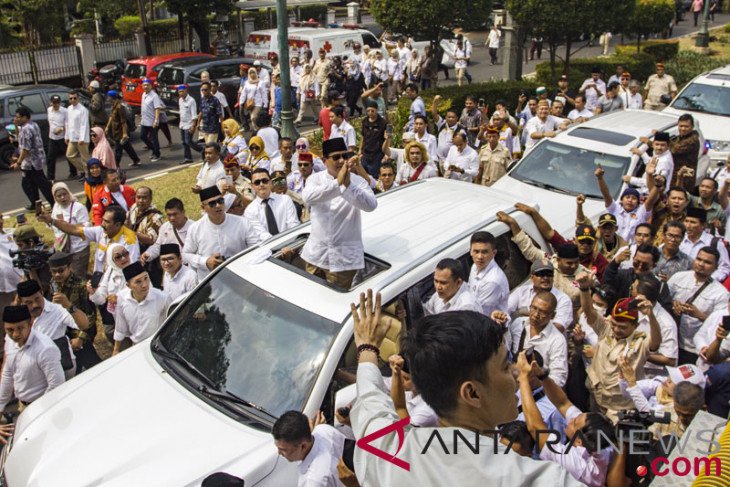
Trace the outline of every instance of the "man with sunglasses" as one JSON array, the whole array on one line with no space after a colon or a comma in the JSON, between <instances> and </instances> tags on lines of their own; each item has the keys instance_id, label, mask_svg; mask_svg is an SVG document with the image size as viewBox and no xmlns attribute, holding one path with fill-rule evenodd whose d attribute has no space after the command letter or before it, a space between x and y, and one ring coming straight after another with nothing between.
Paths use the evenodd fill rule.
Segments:
<instances>
[{"instance_id":1,"label":"man with sunglasses","mask_svg":"<svg viewBox=\"0 0 730 487\"><path fill-rule=\"evenodd\" d=\"M299 224L296 208L291 198L285 195L272 194L273 187L269 172L265 169L260 168L253 171L251 184L257 197L246 208L244 215L251 220L255 220L265 227L271 235L275 235Z\"/></svg>"},{"instance_id":2,"label":"man with sunglasses","mask_svg":"<svg viewBox=\"0 0 730 487\"><path fill-rule=\"evenodd\" d=\"M211 186L200 190L199 195L202 209L205 214L202 218L192 224L188 232L183 250L184 260L197 272L199 281L204 279L208 273L239 252L272 236L256 221L240 216L225 213L225 199L217 186Z\"/></svg>"},{"instance_id":3,"label":"man with sunglasses","mask_svg":"<svg viewBox=\"0 0 730 487\"><path fill-rule=\"evenodd\" d=\"M289 189L301 195L308 179L314 172L313 157L312 153L299 153L297 159L297 167L291 173L287 175L287 184Z\"/></svg>"},{"instance_id":4,"label":"man with sunglasses","mask_svg":"<svg viewBox=\"0 0 730 487\"><path fill-rule=\"evenodd\" d=\"M86 161L90 158L89 149L90 134L89 115L88 110L79 102L79 95L77 91L71 90L68 94L69 104L67 108L67 115L65 129L65 142L67 146L66 155L67 159L73 164L80 176L80 180L84 181L84 175L86 168Z\"/></svg>"},{"instance_id":5,"label":"man with sunglasses","mask_svg":"<svg viewBox=\"0 0 730 487\"><path fill-rule=\"evenodd\" d=\"M377 206L377 201L368 181L351 172L358 162L358 157L352 155L344 139L338 137L324 142L322 148L327 170L312 175L302 193L304 203L310 207L311 229L310 235L301 252L301 257L307 264L307 272L324 278L329 282L339 287L348 289L357 270L364 268L364 252L363 248L360 211L373 211Z\"/></svg>"}]
</instances>

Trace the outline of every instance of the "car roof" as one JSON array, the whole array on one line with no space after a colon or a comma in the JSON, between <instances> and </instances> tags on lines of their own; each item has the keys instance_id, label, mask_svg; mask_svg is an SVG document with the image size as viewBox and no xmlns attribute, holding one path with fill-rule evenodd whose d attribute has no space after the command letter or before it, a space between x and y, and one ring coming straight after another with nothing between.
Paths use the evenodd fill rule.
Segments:
<instances>
[{"instance_id":1,"label":"car roof","mask_svg":"<svg viewBox=\"0 0 730 487\"><path fill-rule=\"evenodd\" d=\"M184 52L182 53L177 53L152 56L145 56L133 59L128 61L128 64L153 64L162 62L173 61L180 58L181 60L196 57L205 57L211 59L216 57L211 54L196 52Z\"/></svg>"},{"instance_id":2,"label":"car roof","mask_svg":"<svg viewBox=\"0 0 730 487\"><path fill-rule=\"evenodd\" d=\"M676 125L679 116L662 112L646 110L618 110L594 117L559 134L553 140L573 146L584 147L589 143L590 149L599 152L627 154L626 147L632 147L637 145L640 137L651 137L654 130L663 131ZM595 131L595 136L591 137L591 131Z\"/></svg>"},{"instance_id":3,"label":"car roof","mask_svg":"<svg viewBox=\"0 0 730 487\"><path fill-rule=\"evenodd\" d=\"M173 61L162 67L172 67L188 69L192 69L196 67L205 65L208 66L212 66L220 64L227 64L231 62L254 65L252 64L257 60L249 57L228 57L230 58L199 59L184 59ZM263 67L268 67L268 63L262 63Z\"/></svg>"},{"instance_id":4,"label":"car roof","mask_svg":"<svg viewBox=\"0 0 730 487\"><path fill-rule=\"evenodd\" d=\"M726 65L726 66L718 68L703 74L695 78L691 83L697 83L714 86L727 86L730 82L730 65Z\"/></svg>"},{"instance_id":5,"label":"car roof","mask_svg":"<svg viewBox=\"0 0 730 487\"><path fill-rule=\"evenodd\" d=\"M48 90L68 92L71 88L65 86L52 84L38 84L36 85L20 85L16 86L10 85L0 85L0 94L6 94L15 92L36 91L50 91Z\"/></svg>"},{"instance_id":6,"label":"car roof","mask_svg":"<svg viewBox=\"0 0 730 487\"><path fill-rule=\"evenodd\" d=\"M342 292L319 283L276 263L277 258L265 258L267 248L274 252L297 238L310 232L310 222L301 225L283 235L272 238L258 249L231 260L227 267L244 279L272 294L339 323L344 318L348 303L356 301L358 294L368 288L379 290L403 276L403 273L442 253L448 248L493 222L497 211L510 212L518 200L509 194L493 188L442 178L429 178L391 190L378 196L378 206L374 212L362 212L362 230L364 250L367 255L383 261L390 266L348 291Z\"/></svg>"},{"instance_id":7,"label":"car roof","mask_svg":"<svg viewBox=\"0 0 730 487\"><path fill-rule=\"evenodd\" d=\"M303 27L292 27L288 28L288 35L298 35L307 34L313 37L327 37L345 34L359 33L366 32L370 33L370 31L363 29L330 28ZM250 35L266 35L273 36L278 33L277 29L266 29L252 32Z\"/></svg>"}]
</instances>

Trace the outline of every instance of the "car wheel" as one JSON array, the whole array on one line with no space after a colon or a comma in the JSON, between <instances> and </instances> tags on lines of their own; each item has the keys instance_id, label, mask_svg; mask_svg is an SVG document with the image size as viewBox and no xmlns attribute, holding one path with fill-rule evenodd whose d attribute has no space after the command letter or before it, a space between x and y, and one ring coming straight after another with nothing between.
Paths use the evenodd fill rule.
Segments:
<instances>
[{"instance_id":1,"label":"car wheel","mask_svg":"<svg viewBox=\"0 0 730 487\"><path fill-rule=\"evenodd\" d=\"M0 147L0 170L9 170L11 162L12 157L15 150L15 146L9 143L7 143Z\"/></svg>"}]
</instances>

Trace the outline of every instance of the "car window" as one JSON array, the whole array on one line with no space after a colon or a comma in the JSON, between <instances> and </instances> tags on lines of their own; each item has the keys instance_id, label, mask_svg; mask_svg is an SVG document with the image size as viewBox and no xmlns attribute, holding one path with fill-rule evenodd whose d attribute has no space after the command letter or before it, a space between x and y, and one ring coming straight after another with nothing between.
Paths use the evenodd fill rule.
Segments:
<instances>
[{"instance_id":1,"label":"car window","mask_svg":"<svg viewBox=\"0 0 730 487\"><path fill-rule=\"evenodd\" d=\"M216 65L208 68L207 71L209 72L210 78L211 80L220 78L223 71L221 65Z\"/></svg>"},{"instance_id":2,"label":"car window","mask_svg":"<svg viewBox=\"0 0 730 487\"><path fill-rule=\"evenodd\" d=\"M676 109L683 110L706 113L715 115L730 116L730 88L722 86L712 86L699 83L691 83L674 101L671 106Z\"/></svg>"},{"instance_id":3,"label":"car window","mask_svg":"<svg viewBox=\"0 0 730 487\"><path fill-rule=\"evenodd\" d=\"M44 113L46 112L46 107L40 93L33 93L31 94L14 96L8 98L8 113L14 114L17 109L21 107L27 107L33 114Z\"/></svg>"},{"instance_id":4,"label":"car window","mask_svg":"<svg viewBox=\"0 0 730 487\"><path fill-rule=\"evenodd\" d=\"M363 38L363 43L368 46L372 48L380 48L380 43L372 34L368 33L364 33L362 34Z\"/></svg>"},{"instance_id":5,"label":"car window","mask_svg":"<svg viewBox=\"0 0 730 487\"><path fill-rule=\"evenodd\" d=\"M229 63L227 64L219 66L219 74L217 75L217 79L229 78L234 77L239 77L239 63Z\"/></svg>"},{"instance_id":6,"label":"car window","mask_svg":"<svg viewBox=\"0 0 730 487\"><path fill-rule=\"evenodd\" d=\"M510 290L514 289L521 284L528 278L531 266L531 262L525 258L517 246L511 239L509 233L504 233L496 238L496 244L497 254L495 258L496 262L505 274L509 283Z\"/></svg>"},{"instance_id":7,"label":"car window","mask_svg":"<svg viewBox=\"0 0 730 487\"><path fill-rule=\"evenodd\" d=\"M601 153L581 148L564 145L551 140L546 140L539 144L522 159L510 174L514 178L524 182L547 190L575 195L584 194L589 197L602 198L594 173L599 163L605 171L604 178L612 194L617 197L622 184L622 176L627 174L631 161L630 156L622 157Z\"/></svg>"},{"instance_id":8,"label":"car window","mask_svg":"<svg viewBox=\"0 0 730 487\"><path fill-rule=\"evenodd\" d=\"M127 78L143 78L146 74L146 66L143 64L130 63L125 67L124 74Z\"/></svg>"},{"instance_id":9,"label":"car window","mask_svg":"<svg viewBox=\"0 0 730 487\"><path fill-rule=\"evenodd\" d=\"M157 83L164 85L174 85L181 84L185 83L185 75L183 70L181 69L169 67L164 67L160 72L157 78Z\"/></svg>"}]
</instances>

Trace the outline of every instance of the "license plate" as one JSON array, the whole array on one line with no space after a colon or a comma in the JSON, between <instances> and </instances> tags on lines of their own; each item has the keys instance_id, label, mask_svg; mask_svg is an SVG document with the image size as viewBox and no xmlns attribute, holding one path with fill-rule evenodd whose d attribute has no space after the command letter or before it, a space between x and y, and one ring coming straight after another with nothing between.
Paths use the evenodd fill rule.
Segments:
<instances>
[{"instance_id":1,"label":"license plate","mask_svg":"<svg viewBox=\"0 0 730 487\"><path fill-rule=\"evenodd\" d=\"M168 92L162 92L161 95L162 98L165 99L169 99L170 97L170 93Z\"/></svg>"},{"instance_id":2,"label":"license plate","mask_svg":"<svg viewBox=\"0 0 730 487\"><path fill-rule=\"evenodd\" d=\"M133 92L135 90L136 86L131 84L129 84L126 86L126 90L129 92Z\"/></svg>"}]
</instances>

